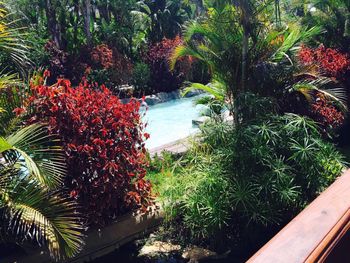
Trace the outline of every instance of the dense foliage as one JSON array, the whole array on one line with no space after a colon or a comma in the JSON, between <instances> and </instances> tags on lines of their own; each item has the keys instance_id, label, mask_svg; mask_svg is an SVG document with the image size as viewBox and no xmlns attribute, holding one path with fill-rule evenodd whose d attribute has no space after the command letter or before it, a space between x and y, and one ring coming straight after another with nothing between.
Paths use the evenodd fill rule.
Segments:
<instances>
[{"instance_id":1,"label":"dense foliage","mask_svg":"<svg viewBox=\"0 0 350 263\"><path fill-rule=\"evenodd\" d=\"M60 140L54 135L49 135L46 126L37 124L24 126L20 118L16 118L15 113L21 113L14 109L22 104L26 94L21 81L18 79L18 75L27 76L26 70L30 62L27 56L28 50L20 34L21 30L17 29L11 15L0 1L0 135L0 241L1 247L4 242L20 244L37 244L47 247L53 259L57 260L76 255L83 247L83 227L81 214L77 211L78 207L77 203L67 196L62 188L62 183L66 174L65 160Z\"/></svg>"},{"instance_id":2,"label":"dense foliage","mask_svg":"<svg viewBox=\"0 0 350 263\"><path fill-rule=\"evenodd\" d=\"M27 38L35 48L28 53L36 67L50 68L52 75L49 83L53 84L57 78L63 76L70 79L76 86L88 68L90 81L105 85L117 93L119 88L123 85L129 85L135 82L132 78L132 65L137 61L144 61L148 48L162 42L164 38L172 39L181 33L183 24L191 18L195 10L195 5L187 1L177 0L147 1L125 0L101 1L79 1L73 0L65 1L49 0L29 1L25 0L17 1L10 0L5 5L14 10L20 24L29 25ZM181 83L177 74L168 73L167 62L158 61L161 65L157 68L150 60L150 66L152 73L152 83L164 82L161 74L165 74L164 83L158 86L152 87L154 92L158 92L169 89L165 85L171 85L170 90L179 88ZM161 57L164 53L160 50L153 50L151 57L156 56ZM144 86L145 90L140 93L149 92L149 86Z\"/></svg>"},{"instance_id":3,"label":"dense foliage","mask_svg":"<svg viewBox=\"0 0 350 263\"><path fill-rule=\"evenodd\" d=\"M175 233L176 237L184 237L193 242L202 242L206 239L212 245L233 247L248 244L245 251L255 247L261 241L267 242L263 237L254 237L254 233L260 233L264 230L267 237L273 234L273 230L286 223L301 209L329 185L344 170L343 158L331 144L323 141L316 124L312 121L306 118L291 114L281 116L273 115L255 119L237 129L228 124L222 123L213 123L205 125L202 129L201 144L195 145L186 158L181 161L182 170L173 176L168 176L161 188L160 193L169 224L182 225L175 227L175 231L180 231L180 235Z\"/></svg>"},{"instance_id":4,"label":"dense foliage","mask_svg":"<svg viewBox=\"0 0 350 263\"><path fill-rule=\"evenodd\" d=\"M116 216L137 207L146 208L150 201L150 183L144 180L145 172L145 154L144 137L149 136L143 133L143 127L139 110L139 102L133 99L127 104L123 104L105 87L93 89L85 83L76 88L72 88L68 80L62 79L52 86L47 86L42 83L32 83L32 90L34 94L30 99L34 116L31 117L30 122L47 121L51 132L59 135L65 143L64 148L67 159L68 173L64 181L70 191L70 195L79 200L89 221L93 223L105 223Z\"/></svg>"},{"instance_id":5,"label":"dense foliage","mask_svg":"<svg viewBox=\"0 0 350 263\"><path fill-rule=\"evenodd\" d=\"M158 91L167 92L172 91L179 88L181 84L185 79L186 75L190 73L192 60L191 58L184 58L179 61L175 70L170 71L169 62L170 56L176 47L182 43L182 39L178 36L173 39L164 39L160 42L156 43L152 46L149 49L146 60L150 66L152 73L152 81L151 83L152 87Z\"/></svg>"},{"instance_id":6,"label":"dense foliage","mask_svg":"<svg viewBox=\"0 0 350 263\"><path fill-rule=\"evenodd\" d=\"M82 247L82 223L103 225L125 213L138 210L145 211L153 202L153 193L157 194L165 213L165 233L176 239L223 250L244 251L253 250L291 219L339 176L345 167L343 159L332 143L341 129L349 141L348 131L344 128L347 118L350 76L350 2L346 0L300 0L286 1L246 0L38 0L8 0L0 5L0 214L3 223L0 227L0 237L13 238L19 243L32 240L47 246L55 259L75 255ZM211 94L198 98L197 103L207 104L210 121L201 127L201 132L188 152L178 160L167 154L149 160L144 141L151 135L146 133L140 110L140 100L132 99L123 104L120 99L176 90L185 85L185 93L195 89L201 89ZM28 74L45 69L42 77L36 74L27 88Z\"/></svg>"},{"instance_id":7,"label":"dense foliage","mask_svg":"<svg viewBox=\"0 0 350 263\"><path fill-rule=\"evenodd\" d=\"M350 68L350 60L347 55L340 52L334 49L326 48L322 45L315 49L314 49L303 46L299 52L299 56L301 63L307 66L313 66L315 67L324 74L328 76L336 78L340 80L344 80L344 76Z\"/></svg>"}]
</instances>

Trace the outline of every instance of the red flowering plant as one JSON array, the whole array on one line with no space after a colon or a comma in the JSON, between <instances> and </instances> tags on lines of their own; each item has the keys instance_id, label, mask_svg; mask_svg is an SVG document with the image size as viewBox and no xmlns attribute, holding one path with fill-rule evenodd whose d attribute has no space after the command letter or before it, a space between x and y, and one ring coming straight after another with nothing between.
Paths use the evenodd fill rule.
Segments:
<instances>
[{"instance_id":1,"label":"red flowering plant","mask_svg":"<svg viewBox=\"0 0 350 263\"><path fill-rule=\"evenodd\" d=\"M113 60L113 52L106 44L102 44L93 48L90 54L92 62L93 62L104 69L108 69L112 67L114 63Z\"/></svg>"},{"instance_id":2,"label":"red flowering plant","mask_svg":"<svg viewBox=\"0 0 350 263\"><path fill-rule=\"evenodd\" d=\"M345 114L341 111L330 101L322 94L318 94L317 93L315 102L311 104L311 110L313 119L320 125L324 132L328 134L332 133L332 129L336 129L340 127L344 122L345 118Z\"/></svg>"},{"instance_id":3,"label":"red flowering plant","mask_svg":"<svg viewBox=\"0 0 350 263\"><path fill-rule=\"evenodd\" d=\"M334 135L334 130L342 126L345 120L345 112L347 109L347 97L346 92L343 88L350 70L350 59L348 55L342 53L336 49L326 48L322 45L317 48L310 48L303 45L298 54L299 63L302 69L305 68L312 74L301 74L299 75L314 83L318 82L319 84L324 83L332 88L322 93L320 89L314 90L311 106L309 110L308 115L318 122L325 134Z\"/></svg>"},{"instance_id":4,"label":"red flowering plant","mask_svg":"<svg viewBox=\"0 0 350 263\"><path fill-rule=\"evenodd\" d=\"M146 63L150 65L151 71L151 78L152 86L155 90L159 92L161 91L166 92L175 90L179 88L186 77L187 74L190 74L193 61L191 57L186 57L182 58L178 61L176 69L173 71L170 70L169 63L169 59L172 53L175 48L183 43L182 38L178 36L173 39L169 39L165 38L160 42L153 44L149 49L146 55Z\"/></svg>"},{"instance_id":5,"label":"red flowering plant","mask_svg":"<svg viewBox=\"0 0 350 263\"><path fill-rule=\"evenodd\" d=\"M114 87L129 83L131 77L132 71L132 63L123 55L116 49L111 48L105 44L101 44L93 48L90 53L85 65L89 65L85 71L86 75L90 82L96 82L100 84L103 83L110 87Z\"/></svg>"},{"instance_id":6,"label":"red flowering plant","mask_svg":"<svg viewBox=\"0 0 350 263\"><path fill-rule=\"evenodd\" d=\"M70 190L71 196L79 200L89 219L89 223L103 224L119 215L136 208L146 209L152 202L150 181L145 180L146 152L144 141L149 135L143 132L144 128L139 111L140 103L136 100L131 100L128 104L124 104L105 87L92 88L85 81L76 88L72 88L70 81L65 79L59 79L55 85L47 86L42 82L32 82L31 87L33 95L30 99L31 107L34 111L30 119L31 123L41 121L48 122L51 133L59 134L65 143L65 149L68 165L68 175L66 179L66 185Z\"/></svg>"},{"instance_id":7,"label":"red flowering plant","mask_svg":"<svg viewBox=\"0 0 350 263\"><path fill-rule=\"evenodd\" d=\"M335 78L339 80L343 80L345 74L350 68L350 60L348 55L342 53L335 49L325 48L322 44L318 48L314 49L303 46L301 48L298 55L300 63L307 66L312 65L317 66L317 67L321 74L330 77Z\"/></svg>"}]
</instances>

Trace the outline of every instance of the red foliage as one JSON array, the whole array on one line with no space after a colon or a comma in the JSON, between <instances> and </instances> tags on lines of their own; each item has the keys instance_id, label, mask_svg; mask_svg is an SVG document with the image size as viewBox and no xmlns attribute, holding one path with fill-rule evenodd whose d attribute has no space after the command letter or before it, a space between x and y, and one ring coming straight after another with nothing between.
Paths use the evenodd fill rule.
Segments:
<instances>
[{"instance_id":1,"label":"red foliage","mask_svg":"<svg viewBox=\"0 0 350 263\"><path fill-rule=\"evenodd\" d=\"M143 178L146 172L144 168L146 164L144 138L147 134L143 134L144 127L139 112L140 103L132 99L129 104L124 104L106 88L103 86L96 90L85 83L76 88L72 88L69 80L60 79L54 86L46 86L41 83L31 85L33 96L30 100L35 113L30 122L44 121L48 122L51 131L60 135L64 141L69 173L66 180L66 186L71 190L70 195L80 200L83 208L88 216L90 223L97 223L102 224L118 215L137 207L145 209L151 202L151 184Z\"/></svg>"},{"instance_id":2,"label":"red foliage","mask_svg":"<svg viewBox=\"0 0 350 263\"><path fill-rule=\"evenodd\" d=\"M68 57L68 53L67 53L63 51L58 48L54 41L48 41L44 47L49 56L50 69L53 74L53 75L58 76L64 74L65 74L65 64L67 61Z\"/></svg>"},{"instance_id":3,"label":"red foliage","mask_svg":"<svg viewBox=\"0 0 350 263\"><path fill-rule=\"evenodd\" d=\"M193 60L191 57L186 57L180 59L175 70L171 72L169 68L169 59L171 54L175 48L183 43L183 40L178 36L173 39L169 39L165 38L160 42L155 44L150 47L146 56L146 62L150 65L152 73L152 86L158 91L171 91L179 88L186 75L190 73Z\"/></svg>"},{"instance_id":4,"label":"red foliage","mask_svg":"<svg viewBox=\"0 0 350 263\"><path fill-rule=\"evenodd\" d=\"M326 75L330 77L334 77L342 80L344 74L350 69L350 61L349 57L345 54L343 54L336 50L337 49L326 48L322 45L317 48L318 49L313 49L303 46L299 52L299 59L302 64L307 65L317 65L320 71Z\"/></svg>"},{"instance_id":5,"label":"red foliage","mask_svg":"<svg viewBox=\"0 0 350 263\"><path fill-rule=\"evenodd\" d=\"M164 60L168 60L172 52L175 48L183 43L183 40L178 36L173 39L169 39L165 38L160 42L156 43L151 47L150 48L148 53L147 58L150 63L157 63Z\"/></svg>"},{"instance_id":6,"label":"red foliage","mask_svg":"<svg viewBox=\"0 0 350 263\"><path fill-rule=\"evenodd\" d=\"M340 111L328 100L321 94L317 94L317 98L315 102L311 105L311 109L314 119L326 130L340 127L344 122L345 118L344 113Z\"/></svg>"},{"instance_id":7,"label":"red foliage","mask_svg":"<svg viewBox=\"0 0 350 263\"><path fill-rule=\"evenodd\" d=\"M113 52L106 44L102 44L93 48L91 52L91 60L96 64L101 66L102 68L107 69L111 68L114 64L113 57Z\"/></svg>"}]
</instances>

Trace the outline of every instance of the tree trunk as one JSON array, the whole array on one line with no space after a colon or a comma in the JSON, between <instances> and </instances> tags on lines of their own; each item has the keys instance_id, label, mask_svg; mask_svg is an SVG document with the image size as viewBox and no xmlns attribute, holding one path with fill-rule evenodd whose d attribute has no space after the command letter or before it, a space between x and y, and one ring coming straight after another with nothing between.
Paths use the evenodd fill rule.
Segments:
<instances>
[{"instance_id":1,"label":"tree trunk","mask_svg":"<svg viewBox=\"0 0 350 263\"><path fill-rule=\"evenodd\" d=\"M74 12L73 17L74 22L73 33L73 42L74 40L73 46L76 47L78 46L78 39L79 21L79 0L74 0Z\"/></svg>"},{"instance_id":2,"label":"tree trunk","mask_svg":"<svg viewBox=\"0 0 350 263\"><path fill-rule=\"evenodd\" d=\"M84 29L87 40L87 44L90 48L92 45L92 37L90 29L91 17L91 0L84 0L83 14L84 18Z\"/></svg>"},{"instance_id":3,"label":"tree trunk","mask_svg":"<svg viewBox=\"0 0 350 263\"><path fill-rule=\"evenodd\" d=\"M108 6L108 2L106 1L102 1L102 3L100 3L97 7L100 13L102 18L109 24L110 22L110 18Z\"/></svg>"},{"instance_id":4,"label":"tree trunk","mask_svg":"<svg viewBox=\"0 0 350 263\"><path fill-rule=\"evenodd\" d=\"M243 27L243 31L242 48L242 66L241 83L241 87L240 92L242 92L245 90L247 75L247 61L248 57L249 39L249 33L247 29L248 28Z\"/></svg>"},{"instance_id":5,"label":"tree trunk","mask_svg":"<svg viewBox=\"0 0 350 263\"><path fill-rule=\"evenodd\" d=\"M248 3L244 0L240 0L241 16L241 22L243 30L242 47L242 64L241 79L241 83L239 92L243 92L245 90L247 75L247 70L248 64L247 66L248 60L249 44L250 30L250 26L249 22L250 20Z\"/></svg>"},{"instance_id":6,"label":"tree trunk","mask_svg":"<svg viewBox=\"0 0 350 263\"><path fill-rule=\"evenodd\" d=\"M62 49L62 38L61 34L60 27L57 21L57 16L55 8L52 4L51 0L46 0L45 3L45 10L47 18L48 24L48 29L53 41L54 41L58 48L61 49Z\"/></svg>"}]
</instances>

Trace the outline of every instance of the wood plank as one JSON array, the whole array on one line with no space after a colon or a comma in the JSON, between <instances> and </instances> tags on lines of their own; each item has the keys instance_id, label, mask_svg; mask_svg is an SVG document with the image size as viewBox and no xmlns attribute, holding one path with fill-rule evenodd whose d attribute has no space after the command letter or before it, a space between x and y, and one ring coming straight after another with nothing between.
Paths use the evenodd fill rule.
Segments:
<instances>
[{"instance_id":1,"label":"wood plank","mask_svg":"<svg viewBox=\"0 0 350 263\"><path fill-rule=\"evenodd\" d=\"M305 262L317 262L330 245L332 244L344 227L349 221L350 197L350 169L339 178L326 190L308 206L295 218L273 238L255 254L252 258L247 261L250 263L283 263L290 262L294 263Z\"/></svg>"}]
</instances>

